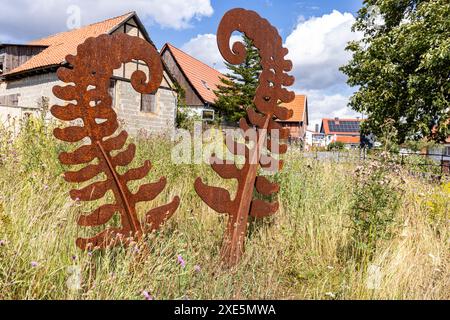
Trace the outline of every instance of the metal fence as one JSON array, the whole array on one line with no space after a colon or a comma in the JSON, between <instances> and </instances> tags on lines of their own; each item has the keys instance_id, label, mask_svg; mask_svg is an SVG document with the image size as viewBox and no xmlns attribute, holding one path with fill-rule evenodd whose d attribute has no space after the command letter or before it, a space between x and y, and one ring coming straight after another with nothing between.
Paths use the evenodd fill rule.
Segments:
<instances>
[{"instance_id":1,"label":"metal fence","mask_svg":"<svg viewBox=\"0 0 450 320\"><path fill-rule=\"evenodd\" d=\"M400 165L410 173L410 174L434 180L445 178L446 179L450 179L450 156L443 154L405 152L400 153L391 153L388 161ZM328 152L324 151L310 152L304 152L303 157L310 158L320 161L325 161L360 163L366 161L378 161L382 159L379 153L369 153L363 149L356 149L358 150L344 151L332 151Z\"/></svg>"}]
</instances>

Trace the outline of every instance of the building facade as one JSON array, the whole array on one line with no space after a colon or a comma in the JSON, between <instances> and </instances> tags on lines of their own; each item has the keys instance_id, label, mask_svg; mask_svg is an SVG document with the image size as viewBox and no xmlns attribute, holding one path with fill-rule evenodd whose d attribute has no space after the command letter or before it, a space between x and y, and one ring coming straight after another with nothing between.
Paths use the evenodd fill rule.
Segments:
<instances>
[{"instance_id":1,"label":"building facade","mask_svg":"<svg viewBox=\"0 0 450 320\"><path fill-rule=\"evenodd\" d=\"M5 122L12 118L21 118L26 115L40 113L50 106L56 104L63 105L67 103L58 99L52 94L52 88L56 85L65 85L56 77L56 71L60 65L67 65L64 58L69 54L76 54L77 46L83 43L87 38L107 34L124 33L144 39L154 46L136 13L131 12L124 15L86 26L82 28L61 33L23 45L7 44L0 45L0 65L1 69L0 92L0 121ZM175 127L177 95L172 82L166 70L160 88L152 94L144 95L138 93L132 88L130 80L131 75L134 71L139 70L149 73L148 67L142 61L134 61L122 65L115 70L110 82L110 93L113 99L113 107L117 113L119 119L131 134L136 134L141 130L158 133L165 132ZM50 119L51 115L47 112L46 116Z\"/></svg>"},{"instance_id":2,"label":"building facade","mask_svg":"<svg viewBox=\"0 0 450 320\"><path fill-rule=\"evenodd\" d=\"M183 90L183 98L189 112L198 116L205 121L213 121L216 115L214 107L217 99L215 92L220 84L220 78L225 77L220 72L172 45L167 42L163 47L160 52L161 57L164 64L171 76Z\"/></svg>"},{"instance_id":3,"label":"building facade","mask_svg":"<svg viewBox=\"0 0 450 320\"><path fill-rule=\"evenodd\" d=\"M311 147L316 147L320 148L321 147L325 147L325 138L324 134L319 132L310 130L306 130L305 137L305 143L307 147L308 151Z\"/></svg>"},{"instance_id":4,"label":"building facade","mask_svg":"<svg viewBox=\"0 0 450 320\"><path fill-rule=\"evenodd\" d=\"M320 131L324 136L326 146L334 142L340 142L344 144L346 148L356 148L360 146L360 128L361 120L357 118L355 119L343 119L335 118L333 119L322 119L322 122Z\"/></svg>"},{"instance_id":5,"label":"building facade","mask_svg":"<svg viewBox=\"0 0 450 320\"><path fill-rule=\"evenodd\" d=\"M305 144L306 142L305 137L306 139L307 126L309 125L308 110L308 101L306 95L296 95L294 100L289 103L282 103L281 106L293 111L293 115L290 119L284 120L276 120L285 128L289 128L290 134L289 139L292 141L297 141L301 142Z\"/></svg>"}]
</instances>

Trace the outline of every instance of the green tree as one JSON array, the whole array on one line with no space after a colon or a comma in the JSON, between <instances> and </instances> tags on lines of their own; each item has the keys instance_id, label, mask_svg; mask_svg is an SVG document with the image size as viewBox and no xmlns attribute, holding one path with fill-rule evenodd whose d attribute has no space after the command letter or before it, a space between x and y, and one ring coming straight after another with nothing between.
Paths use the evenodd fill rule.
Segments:
<instances>
[{"instance_id":1,"label":"green tree","mask_svg":"<svg viewBox=\"0 0 450 320\"><path fill-rule=\"evenodd\" d=\"M190 114L186 102L186 95L185 91L179 84L175 82L174 86L178 96L177 102L176 123L177 128L180 128L189 130L193 130L195 121L200 121L201 119L196 115Z\"/></svg>"},{"instance_id":2,"label":"green tree","mask_svg":"<svg viewBox=\"0 0 450 320\"><path fill-rule=\"evenodd\" d=\"M365 113L368 117L363 126L363 131L378 134L386 119L393 119L398 134L397 139L400 144L407 140L418 140L424 138L440 142L449 135L450 97L450 2L446 0L365 0L352 30L362 32L363 38L359 41L351 41L346 49L353 53L353 59L340 69L348 76L348 84L359 88L351 98L350 105L356 111Z\"/></svg>"},{"instance_id":3,"label":"green tree","mask_svg":"<svg viewBox=\"0 0 450 320\"><path fill-rule=\"evenodd\" d=\"M229 121L238 121L241 117L245 117L247 108L256 108L253 101L259 81L258 80L262 69L258 50L253 45L252 40L244 36L243 39L247 51L247 55L244 61L239 65L225 64L230 73L226 74L226 78L221 78L221 84L215 92L218 98L216 104L217 109L222 117Z\"/></svg>"}]
</instances>

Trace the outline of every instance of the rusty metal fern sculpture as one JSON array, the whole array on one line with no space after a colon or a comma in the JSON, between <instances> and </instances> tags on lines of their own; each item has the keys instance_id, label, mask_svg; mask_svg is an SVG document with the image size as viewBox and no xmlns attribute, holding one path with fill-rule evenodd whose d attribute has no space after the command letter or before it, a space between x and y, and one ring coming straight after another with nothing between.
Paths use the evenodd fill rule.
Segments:
<instances>
[{"instance_id":1,"label":"rusty metal fern sculpture","mask_svg":"<svg viewBox=\"0 0 450 320\"><path fill-rule=\"evenodd\" d=\"M257 110L249 109L247 113L250 124L243 117L240 121L240 128L244 137L249 138L244 134L253 128L257 128L257 134L252 147L248 144L243 145L229 139L226 144L229 150L236 155L245 156L245 164L240 169L234 164L225 163L213 155L211 161L213 170L223 179L237 179L238 185L235 197L232 201L229 191L225 189L205 185L199 177L195 182L195 190L205 203L219 213L225 213L229 216L221 252L222 260L226 265L231 266L239 262L243 252L249 216L260 218L272 215L277 211L279 206L278 202L271 203L263 200L254 198L254 192L267 196L277 193L280 185L271 182L263 176L258 176L258 169L269 170L277 170L282 167L282 160L273 159L273 154L282 154L287 152L287 145L278 143L278 139L287 139L289 131L276 122L276 118L286 120L292 117L292 111L279 106L280 102L291 102L295 96L293 92L287 90L283 87L294 84L294 78L286 73L292 69L292 62L284 59L289 50L282 47L282 40L277 31L267 20L262 18L255 12L242 9L233 9L225 14L219 26L217 34L218 46L223 57L231 64L239 64L243 62L246 56L245 46L240 42L234 43L231 51L229 44L231 36L234 31L242 32L253 41L253 45L258 49L261 59L262 71L259 78L259 83L254 100ZM270 152L262 153L264 147ZM278 163L274 168L273 163ZM279 134L270 134L275 132Z\"/></svg>"},{"instance_id":2,"label":"rusty metal fern sculpture","mask_svg":"<svg viewBox=\"0 0 450 320\"><path fill-rule=\"evenodd\" d=\"M112 191L115 203L102 205L90 214L81 216L78 221L79 226L100 226L105 224L117 213L119 214L121 227L108 228L91 238L77 238L76 243L82 250L92 246L102 248L122 243L126 245L132 240L140 239L144 233L158 229L165 220L172 216L179 204L180 198L176 197L169 204L150 210L146 215L145 223L141 223L136 211L136 203L153 200L162 192L166 185L166 179L162 178L156 183L142 185L134 195L127 186L130 181L145 178L152 166L148 160L139 168L129 170L121 175L116 168L123 166L128 166L134 158L136 149L135 144L130 144L124 149L128 136L125 130L114 136L119 126L116 114L112 107L112 98L109 94L108 89L113 70L118 68L124 63L136 60L144 61L149 68L150 79L146 83L147 75L142 71L136 70L131 77L131 84L136 91L142 93L152 93L159 87L162 80L162 66L159 55L155 48L145 40L123 34L103 35L96 38L90 38L77 47L77 55L67 55L66 60L72 67L61 67L56 74L67 86L54 86L53 94L64 101L76 101L65 106L54 105L51 109L53 116L64 121L82 120L83 126L72 126L54 129L55 137L66 142L90 141L72 152L64 152L59 155L60 162L65 165L85 165L81 170L65 172L64 178L67 182L78 183L85 183L103 174L107 179L94 182L78 190L70 190L71 199L83 201L92 201L102 199L108 191Z\"/></svg>"}]
</instances>

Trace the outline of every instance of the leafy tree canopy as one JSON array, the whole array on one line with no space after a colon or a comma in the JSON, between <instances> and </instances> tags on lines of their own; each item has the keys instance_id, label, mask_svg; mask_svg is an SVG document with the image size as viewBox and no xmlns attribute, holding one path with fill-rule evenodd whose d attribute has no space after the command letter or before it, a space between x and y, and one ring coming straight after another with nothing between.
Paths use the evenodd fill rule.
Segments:
<instances>
[{"instance_id":1,"label":"leafy tree canopy","mask_svg":"<svg viewBox=\"0 0 450 320\"><path fill-rule=\"evenodd\" d=\"M363 38L359 41L351 41L346 49L353 53L353 59L340 69L348 76L348 84L359 88L351 98L350 105L356 111L365 113L368 117L363 126L363 130L379 134L381 126L386 119L392 119L398 134L397 140L401 143L407 140L417 140L425 138L439 142L444 140L449 135L450 111L450 0L365 0L363 7L359 10L357 19L352 30L362 32Z\"/></svg>"}]
</instances>

